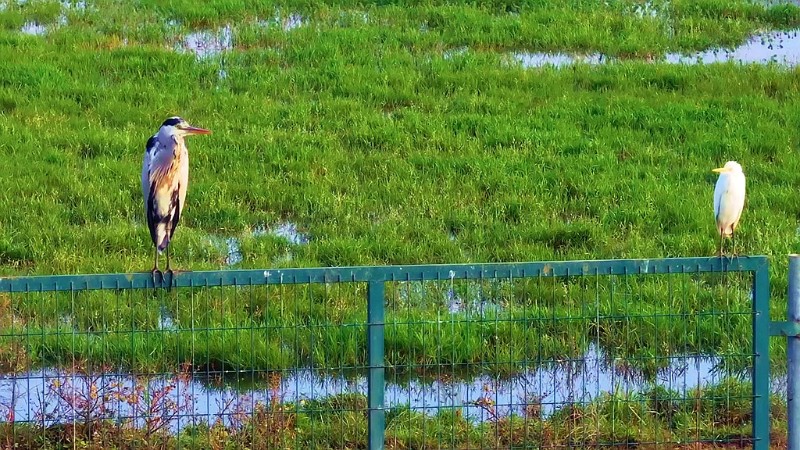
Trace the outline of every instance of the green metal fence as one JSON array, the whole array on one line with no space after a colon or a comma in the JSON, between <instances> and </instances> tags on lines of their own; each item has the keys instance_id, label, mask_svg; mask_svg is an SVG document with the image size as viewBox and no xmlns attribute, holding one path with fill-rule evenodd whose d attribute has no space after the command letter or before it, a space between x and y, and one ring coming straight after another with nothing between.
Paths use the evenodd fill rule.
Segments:
<instances>
[{"instance_id":1,"label":"green metal fence","mask_svg":"<svg viewBox=\"0 0 800 450\"><path fill-rule=\"evenodd\" d=\"M561 262L185 272L154 281L150 274L0 277L0 444L36 448L81 445L119 446L121 442L141 442L142 446L192 448L529 448L649 445L671 447L696 443L729 443L768 449L770 410L769 345L769 277L766 257L756 257Z\"/></svg>"}]
</instances>

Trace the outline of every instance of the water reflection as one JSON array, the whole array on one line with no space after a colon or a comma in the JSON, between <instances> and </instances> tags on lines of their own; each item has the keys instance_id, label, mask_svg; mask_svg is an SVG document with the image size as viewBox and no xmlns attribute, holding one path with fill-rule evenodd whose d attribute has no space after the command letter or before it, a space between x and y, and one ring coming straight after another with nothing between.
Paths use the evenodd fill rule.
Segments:
<instances>
[{"instance_id":1,"label":"water reflection","mask_svg":"<svg viewBox=\"0 0 800 450\"><path fill-rule=\"evenodd\" d=\"M515 52L511 56L525 68L529 68L551 66L559 68L579 63L594 65L610 62L610 58L605 55L597 53L582 55L572 55L564 53L520 52Z\"/></svg>"},{"instance_id":2,"label":"water reflection","mask_svg":"<svg viewBox=\"0 0 800 450\"><path fill-rule=\"evenodd\" d=\"M514 414L524 415L533 406L544 418L566 405L584 405L604 394L644 392L658 386L674 392L681 398L686 397L689 391L701 386L717 384L724 378L720 358L711 356L678 356L669 358L669 365L649 381L640 373L609 360L596 345L591 345L582 359L560 362L552 361L539 367L532 367L514 377L503 379L482 375L466 380L459 379L451 366L428 367L428 372L436 374L435 380L406 379L390 374L385 385L385 407L390 408L402 407L433 415L444 409L459 409L463 416L476 423ZM176 418L170 427L174 430L192 423L221 421L228 424L232 404L236 403L238 409L249 413L257 403L267 404L276 399L281 402L294 404L301 409L306 402L344 394L367 395L367 380L364 373L349 376L327 374L313 368L273 373L267 382L254 382L252 378L198 378L184 377L137 379L127 374L112 374L80 376L54 370L45 370L0 378L0 421L12 410L16 421L43 421L47 424L60 423L73 419L76 413L56 399L65 397L63 390L69 388L69 399L99 393L105 394L106 401L101 407L119 421L135 416L135 406L114 392L166 393L166 399L184 407L183 417Z\"/></svg>"},{"instance_id":3,"label":"water reflection","mask_svg":"<svg viewBox=\"0 0 800 450\"><path fill-rule=\"evenodd\" d=\"M220 30L215 32L206 30L189 33L185 37L177 46L178 51L194 53L198 59L206 59L217 55L224 51L233 49L232 29L230 25L227 25Z\"/></svg>"},{"instance_id":4,"label":"water reflection","mask_svg":"<svg viewBox=\"0 0 800 450\"><path fill-rule=\"evenodd\" d=\"M730 61L745 64L762 64L775 63L791 67L797 66L800 61L800 37L797 29L787 32L770 32L752 36L747 42L733 49L713 49L687 55L672 53L666 55L666 62L676 64L705 64Z\"/></svg>"},{"instance_id":5,"label":"water reflection","mask_svg":"<svg viewBox=\"0 0 800 450\"><path fill-rule=\"evenodd\" d=\"M275 26L280 28L282 31L287 32L291 31L305 25L306 20L303 16L296 12L291 12L285 16L280 10L276 10L275 14L271 19L258 21L258 25L265 27L271 27Z\"/></svg>"},{"instance_id":6,"label":"water reflection","mask_svg":"<svg viewBox=\"0 0 800 450\"><path fill-rule=\"evenodd\" d=\"M637 4L633 5L633 13L635 17L642 18L656 18L662 15L661 11L653 5L652 1L647 1L642 4Z\"/></svg>"},{"instance_id":7,"label":"water reflection","mask_svg":"<svg viewBox=\"0 0 800 450\"><path fill-rule=\"evenodd\" d=\"M303 245L308 243L310 239L308 235L300 231L295 223L289 222L280 222L269 228L264 225L259 225L254 228L252 234L256 237L268 235L272 235L287 240L290 244L299 245Z\"/></svg>"},{"instance_id":8,"label":"water reflection","mask_svg":"<svg viewBox=\"0 0 800 450\"><path fill-rule=\"evenodd\" d=\"M227 248L227 256L225 261L226 265L231 266L239 264L243 259L242 254L240 250L240 244L238 238L230 237L225 240Z\"/></svg>"},{"instance_id":9,"label":"water reflection","mask_svg":"<svg viewBox=\"0 0 800 450\"><path fill-rule=\"evenodd\" d=\"M36 36L41 36L47 33L47 27L37 22L29 21L24 24L19 31L24 34Z\"/></svg>"},{"instance_id":10,"label":"water reflection","mask_svg":"<svg viewBox=\"0 0 800 450\"><path fill-rule=\"evenodd\" d=\"M668 53L661 59L656 58L647 60L654 62L665 62L671 64L705 64L734 62L742 64L765 64L774 63L788 67L796 67L800 62L800 34L797 29L789 31L776 31L757 34L752 36L744 44L732 49L724 49L720 48L685 54L679 53ZM525 68L535 68L549 66L560 68L576 64L582 64L595 65L615 62L619 60L600 53L582 54L571 54L560 52L514 52L509 55L511 59Z\"/></svg>"}]
</instances>

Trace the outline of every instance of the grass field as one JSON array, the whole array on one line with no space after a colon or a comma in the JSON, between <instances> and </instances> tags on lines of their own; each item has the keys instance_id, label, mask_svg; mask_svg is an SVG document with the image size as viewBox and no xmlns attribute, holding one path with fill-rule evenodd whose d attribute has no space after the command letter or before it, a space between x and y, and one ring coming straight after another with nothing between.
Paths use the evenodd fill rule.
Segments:
<instances>
[{"instance_id":1,"label":"grass field","mask_svg":"<svg viewBox=\"0 0 800 450\"><path fill-rule=\"evenodd\" d=\"M0 261L5 274L140 271L150 268L151 254L137 179L145 140L167 115L179 114L215 133L189 141L193 167L187 209L173 247L178 265L196 270L224 266L226 250L215 244L214 237L240 237L243 267L532 260L710 255L717 245L710 210L715 168L732 158L741 161L749 178L749 199L741 229L742 251L778 256L798 249L794 184L800 160L797 156L796 71L777 66L673 65L646 62L645 56L739 43L751 31L800 25L800 9L790 6L763 7L742 2L650 2L659 15L636 14L636 2L568 2L458 7L440 3L325 6L307 11L301 4L264 4L246 9L241 3L219 1L200 6L180 1L165 9L147 1L135 8L116 3L62 5L56 2L6 2L0 20L0 53L9 63L0 70L0 147L7 176L0 179ZM521 69L506 52L523 49L533 51L601 52L630 59L598 67ZM203 59L179 50L187 33L230 26L232 49ZM306 246L268 235L254 237L251 230L289 220L311 239ZM30 20L48 27L43 35L27 35L19 31ZM776 293L785 285L784 261L775 261ZM304 19L287 32L280 21L294 12ZM280 260L290 249L293 260Z\"/></svg>"}]
</instances>

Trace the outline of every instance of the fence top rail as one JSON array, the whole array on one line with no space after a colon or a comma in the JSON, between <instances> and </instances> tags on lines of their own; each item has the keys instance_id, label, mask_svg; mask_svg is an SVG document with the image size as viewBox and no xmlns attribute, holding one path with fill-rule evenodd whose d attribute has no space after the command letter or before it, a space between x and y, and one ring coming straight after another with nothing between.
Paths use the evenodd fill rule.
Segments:
<instances>
[{"instance_id":1,"label":"fence top rail","mask_svg":"<svg viewBox=\"0 0 800 450\"><path fill-rule=\"evenodd\" d=\"M76 291L106 289L134 289L168 287L197 287L324 283L409 281L460 279L497 279L543 277L654 274L718 272L753 272L767 268L768 260L766 256L745 256L733 257L701 257L646 259L590 260L533 262L423 265L371 266L277 269L235 269L212 271L193 271L177 272L173 275L165 274L163 279L153 277L151 272L115 274L88 274L41 276L0 276L0 292Z\"/></svg>"}]
</instances>

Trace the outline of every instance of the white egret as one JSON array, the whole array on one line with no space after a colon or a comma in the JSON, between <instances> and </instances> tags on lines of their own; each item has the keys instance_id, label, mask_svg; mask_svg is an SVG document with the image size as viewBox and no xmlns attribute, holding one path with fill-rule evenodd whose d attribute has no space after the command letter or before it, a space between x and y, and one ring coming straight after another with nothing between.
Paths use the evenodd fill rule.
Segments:
<instances>
[{"instance_id":1,"label":"white egret","mask_svg":"<svg viewBox=\"0 0 800 450\"><path fill-rule=\"evenodd\" d=\"M743 210L745 199L745 189L746 181L741 165L734 161L728 161L722 168L712 169L719 175L714 192L714 208L717 230L720 235L719 256L723 255L723 241L727 236L733 240L733 255L737 255L734 234Z\"/></svg>"},{"instance_id":2,"label":"white egret","mask_svg":"<svg viewBox=\"0 0 800 450\"><path fill-rule=\"evenodd\" d=\"M158 265L159 254L166 250L167 254L167 271L171 273L169 245L183 211L188 185L189 161L188 153L184 140L185 136L197 134L210 134L209 130L191 126L180 117L171 117L163 122L158 132L147 140L141 176L141 184L144 200L145 212L150 233L155 249L155 259L152 271L154 275L159 272Z\"/></svg>"}]
</instances>

